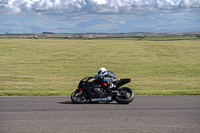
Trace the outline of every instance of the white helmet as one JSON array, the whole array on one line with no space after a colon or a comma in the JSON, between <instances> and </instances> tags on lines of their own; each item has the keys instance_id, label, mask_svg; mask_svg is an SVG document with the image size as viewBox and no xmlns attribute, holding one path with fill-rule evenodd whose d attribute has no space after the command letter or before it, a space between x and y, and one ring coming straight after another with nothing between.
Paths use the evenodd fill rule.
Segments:
<instances>
[{"instance_id":1,"label":"white helmet","mask_svg":"<svg viewBox=\"0 0 200 133\"><path fill-rule=\"evenodd\" d=\"M98 74L102 74L103 72L107 71L106 68L102 67L100 69L99 67Z\"/></svg>"}]
</instances>

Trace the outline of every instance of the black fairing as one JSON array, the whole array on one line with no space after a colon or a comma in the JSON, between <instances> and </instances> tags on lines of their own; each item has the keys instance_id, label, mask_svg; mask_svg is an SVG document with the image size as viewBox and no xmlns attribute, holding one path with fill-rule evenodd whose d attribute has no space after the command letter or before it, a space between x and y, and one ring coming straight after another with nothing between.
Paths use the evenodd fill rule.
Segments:
<instances>
[{"instance_id":1,"label":"black fairing","mask_svg":"<svg viewBox=\"0 0 200 133\"><path fill-rule=\"evenodd\" d=\"M79 82L78 87L78 88L82 88L82 87L87 90L88 95L89 99L90 102L91 100L91 91L89 81L90 77L86 77L84 78Z\"/></svg>"},{"instance_id":2,"label":"black fairing","mask_svg":"<svg viewBox=\"0 0 200 133\"><path fill-rule=\"evenodd\" d=\"M117 87L120 87L130 82L132 80L129 78L122 78L124 79L120 79L117 83Z\"/></svg>"},{"instance_id":3,"label":"black fairing","mask_svg":"<svg viewBox=\"0 0 200 133\"><path fill-rule=\"evenodd\" d=\"M94 82L89 82L91 88L100 88L102 86L98 83Z\"/></svg>"},{"instance_id":4,"label":"black fairing","mask_svg":"<svg viewBox=\"0 0 200 133\"><path fill-rule=\"evenodd\" d=\"M85 81L81 80L78 85L78 88L85 87L83 88L88 88L88 83Z\"/></svg>"}]
</instances>

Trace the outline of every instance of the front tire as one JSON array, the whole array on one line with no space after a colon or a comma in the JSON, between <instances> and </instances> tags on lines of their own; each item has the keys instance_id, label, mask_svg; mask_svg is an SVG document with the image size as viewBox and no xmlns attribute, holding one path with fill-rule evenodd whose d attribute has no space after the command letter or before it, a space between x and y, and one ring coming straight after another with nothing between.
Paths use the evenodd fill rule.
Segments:
<instances>
[{"instance_id":1,"label":"front tire","mask_svg":"<svg viewBox=\"0 0 200 133\"><path fill-rule=\"evenodd\" d=\"M127 104L133 101L135 96L135 94L133 90L127 87L125 87L121 88L122 92L121 90L122 93L118 96L115 97L115 101L119 104Z\"/></svg>"},{"instance_id":2,"label":"front tire","mask_svg":"<svg viewBox=\"0 0 200 133\"><path fill-rule=\"evenodd\" d=\"M76 104L82 104L87 102L88 98L87 92L86 91L81 93L80 94L79 90L74 91L71 95L71 101Z\"/></svg>"}]
</instances>

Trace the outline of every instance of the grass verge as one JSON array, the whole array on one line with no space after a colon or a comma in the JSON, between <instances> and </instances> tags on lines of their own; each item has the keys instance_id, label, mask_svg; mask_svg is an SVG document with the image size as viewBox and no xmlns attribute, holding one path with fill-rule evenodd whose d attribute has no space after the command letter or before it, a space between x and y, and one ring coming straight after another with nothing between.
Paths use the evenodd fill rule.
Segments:
<instances>
[{"instance_id":1,"label":"grass verge","mask_svg":"<svg viewBox=\"0 0 200 133\"><path fill-rule=\"evenodd\" d=\"M116 74L118 78L131 78L132 82L126 85L134 90L137 95L200 95L200 49L199 40L175 41L134 41L130 39L125 39L117 40L113 39L99 40L72 40L50 39L40 39L36 40L28 39L1 39L0 42L0 96L63 96L70 95L77 87L78 82L84 77L90 75L96 75L98 68L103 66Z\"/></svg>"}]
</instances>

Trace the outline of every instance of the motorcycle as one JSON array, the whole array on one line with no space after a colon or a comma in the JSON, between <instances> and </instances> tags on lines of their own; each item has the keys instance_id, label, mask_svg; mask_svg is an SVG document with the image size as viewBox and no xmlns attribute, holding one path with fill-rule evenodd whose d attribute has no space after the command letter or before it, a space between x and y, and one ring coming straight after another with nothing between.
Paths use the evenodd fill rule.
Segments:
<instances>
[{"instance_id":1,"label":"motorcycle","mask_svg":"<svg viewBox=\"0 0 200 133\"><path fill-rule=\"evenodd\" d=\"M80 81L78 85L78 89L75 90L71 95L71 101L74 103L79 104L88 103L86 102L93 103L108 103L114 101L115 101L119 104L127 104L133 101L135 96L134 91L131 89L127 87L120 87L130 82L132 80L129 78L125 78L118 80L115 82L112 83L116 86L113 88L108 90L106 89L108 85L106 83L102 83L97 79L90 81L90 80L95 78L91 76L87 76Z\"/></svg>"}]
</instances>

